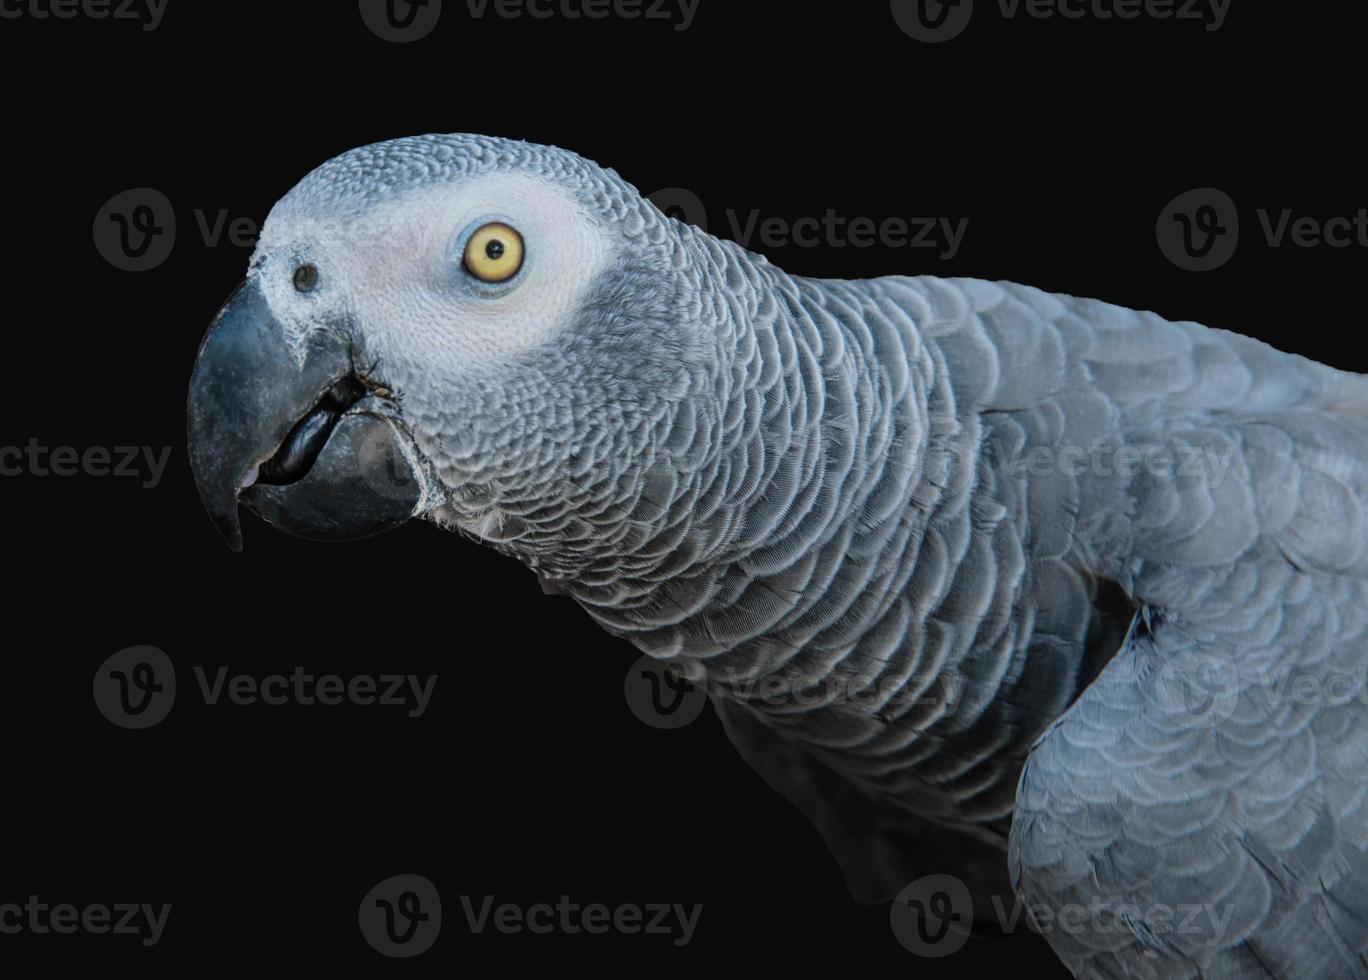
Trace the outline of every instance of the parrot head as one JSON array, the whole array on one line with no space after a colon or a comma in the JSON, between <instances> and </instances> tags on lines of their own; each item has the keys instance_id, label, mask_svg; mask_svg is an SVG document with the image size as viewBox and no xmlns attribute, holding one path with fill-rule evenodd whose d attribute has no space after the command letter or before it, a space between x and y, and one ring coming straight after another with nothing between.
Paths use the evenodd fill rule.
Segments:
<instances>
[{"instance_id":1,"label":"parrot head","mask_svg":"<svg viewBox=\"0 0 1368 980\"><path fill-rule=\"evenodd\" d=\"M709 299L701 289L708 250L689 243L699 233L665 216L614 173L564 150L493 138L457 135L407 138L353 150L316 168L275 205L265 223L246 279L214 318L197 356L188 399L189 448L196 484L210 516L232 548L241 549L238 502L285 531L317 540L365 537L419 516L511 551L554 578L586 559L566 541L595 542L607 548L661 464L683 411L709 410L690 397L718 372L717 333L704 327Z\"/></svg>"}]
</instances>

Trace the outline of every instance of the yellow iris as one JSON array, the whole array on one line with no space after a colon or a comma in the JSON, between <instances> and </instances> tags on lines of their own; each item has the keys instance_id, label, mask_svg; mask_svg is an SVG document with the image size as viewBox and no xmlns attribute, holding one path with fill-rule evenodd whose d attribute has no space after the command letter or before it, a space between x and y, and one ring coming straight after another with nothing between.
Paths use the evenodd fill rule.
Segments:
<instances>
[{"instance_id":1,"label":"yellow iris","mask_svg":"<svg viewBox=\"0 0 1368 980\"><path fill-rule=\"evenodd\" d=\"M469 238L465 247L463 260L466 271L485 283L500 283L509 279L519 271L523 262L524 252L523 239L515 229L502 222L491 222L477 229Z\"/></svg>"}]
</instances>

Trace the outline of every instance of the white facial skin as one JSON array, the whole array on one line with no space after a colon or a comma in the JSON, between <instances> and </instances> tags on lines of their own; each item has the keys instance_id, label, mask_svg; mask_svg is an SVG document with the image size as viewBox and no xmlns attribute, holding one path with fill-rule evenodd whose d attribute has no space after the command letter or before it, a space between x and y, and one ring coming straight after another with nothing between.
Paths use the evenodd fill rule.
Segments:
<instances>
[{"instance_id":1,"label":"white facial skin","mask_svg":"<svg viewBox=\"0 0 1368 980\"><path fill-rule=\"evenodd\" d=\"M377 377L402 391L408 379L422 377L430 389L442 378L489 368L552 340L571 320L610 257L609 239L603 228L564 189L527 173L488 173L416 190L379 202L360 215L334 218L294 203L292 194L281 201L268 218L253 262L274 313L296 339L330 319L352 321L359 336L352 338L366 359L377 364ZM463 267L462 252L467 235L490 221L503 221L521 234L525 253L521 268L508 282L484 284ZM292 282L296 266L308 262L318 269L317 286L301 294Z\"/></svg>"}]
</instances>

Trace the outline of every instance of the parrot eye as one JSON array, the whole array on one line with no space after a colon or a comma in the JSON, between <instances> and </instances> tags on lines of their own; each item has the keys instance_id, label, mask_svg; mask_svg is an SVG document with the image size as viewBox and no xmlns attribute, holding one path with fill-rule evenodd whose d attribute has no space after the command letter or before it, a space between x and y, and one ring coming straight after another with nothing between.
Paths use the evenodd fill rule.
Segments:
<instances>
[{"instance_id":1,"label":"parrot eye","mask_svg":"<svg viewBox=\"0 0 1368 980\"><path fill-rule=\"evenodd\" d=\"M522 236L508 224L501 222L490 222L477 229L467 240L463 255L463 264L469 274L486 283L501 283L507 281L519 271L523 263L524 249Z\"/></svg>"},{"instance_id":2,"label":"parrot eye","mask_svg":"<svg viewBox=\"0 0 1368 980\"><path fill-rule=\"evenodd\" d=\"M298 292L305 293L311 292L316 287L318 280L318 271L315 265L309 264L300 264L293 272L293 285Z\"/></svg>"}]
</instances>

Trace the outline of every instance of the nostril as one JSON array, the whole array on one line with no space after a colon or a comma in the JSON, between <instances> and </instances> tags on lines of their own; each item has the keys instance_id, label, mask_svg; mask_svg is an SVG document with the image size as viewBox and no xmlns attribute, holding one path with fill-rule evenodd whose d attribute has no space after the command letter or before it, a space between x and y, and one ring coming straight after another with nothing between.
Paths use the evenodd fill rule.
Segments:
<instances>
[{"instance_id":1,"label":"nostril","mask_svg":"<svg viewBox=\"0 0 1368 980\"><path fill-rule=\"evenodd\" d=\"M319 277L317 267L310 263L298 265L294 271L292 278L294 287L298 292L305 293L312 292L317 285Z\"/></svg>"}]
</instances>

